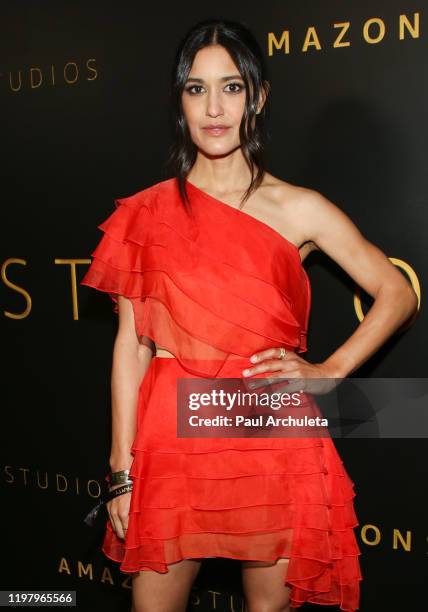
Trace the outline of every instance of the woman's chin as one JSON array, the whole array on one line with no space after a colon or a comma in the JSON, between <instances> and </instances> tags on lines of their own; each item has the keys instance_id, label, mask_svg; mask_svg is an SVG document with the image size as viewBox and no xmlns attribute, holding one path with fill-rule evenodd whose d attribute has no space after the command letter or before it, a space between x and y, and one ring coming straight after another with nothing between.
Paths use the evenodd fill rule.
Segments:
<instances>
[{"instance_id":1,"label":"woman's chin","mask_svg":"<svg viewBox=\"0 0 428 612\"><path fill-rule=\"evenodd\" d=\"M201 143L197 145L200 152L210 159L226 157L235 151L240 147L239 143L228 146L224 144L222 145L218 144L214 146L211 144Z\"/></svg>"}]
</instances>

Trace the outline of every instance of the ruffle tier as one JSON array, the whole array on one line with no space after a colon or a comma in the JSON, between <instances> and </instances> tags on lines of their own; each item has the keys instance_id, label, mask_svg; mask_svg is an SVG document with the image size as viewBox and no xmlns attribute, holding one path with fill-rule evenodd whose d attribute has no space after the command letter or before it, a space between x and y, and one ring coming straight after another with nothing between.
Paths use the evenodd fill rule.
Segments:
<instances>
[{"instance_id":1,"label":"ruffle tier","mask_svg":"<svg viewBox=\"0 0 428 612\"><path fill-rule=\"evenodd\" d=\"M353 504L355 486L346 471L331 438L222 439L174 438L175 388L177 376L186 376L176 359L154 358L140 389L138 431L132 446L133 461L130 473L134 483L125 542L117 538L108 520L102 550L110 558L120 563L120 569L126 573L148 570L166 573L168 564L189 558L223 557L234 559L274 562L282 556L290 559L283 582L290 587L291 606L297 607L305 602L339 605L342 610L353 611L358 609L361 574L358 557L360 553L354 532L358 523ZM224 375L236 375L242 364L239 359Z\"/></svg>"},{"instance_id":2,"label":"ruffle tier","mask_svg":"<svg viewBox=\"0 0 428 612\"><path fill-rule=\"evenodd\" d=\"M221 365L232 354L248 357L255 352L274 346L282 346L300 352L306 351L307 322L310 300L309 281L302 267L297 249L270 228L271 233L266 232L267 226L246 214L238 219L230 214L237 211L222 203L218 209L192 194L194 217L188 216L178 198L173 181L165 181L132 196L115 200L116 210L99 227L104 235L92 254L93 260L81 283L108 293L114 302L114 311L118 312L117 295L130 298L133 306L137 336L147 336L176 356L188 371L200 376L216 376L218 372L207 367L215 362ZM242 236L237 242L235 232L240 232Z\"/></svg>"}]
</instances>

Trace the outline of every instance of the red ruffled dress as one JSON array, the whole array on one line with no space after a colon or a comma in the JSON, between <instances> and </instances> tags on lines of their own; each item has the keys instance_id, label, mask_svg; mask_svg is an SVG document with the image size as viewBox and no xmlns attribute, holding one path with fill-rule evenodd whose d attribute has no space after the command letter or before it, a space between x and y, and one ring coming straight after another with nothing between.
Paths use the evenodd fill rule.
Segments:
<instances>
[{"instance_id":1,"label":"red ruffled dress","mask_svg":"<svg viewBox=\"0 0 428 612\"><path fill-rule=\"evenodd\" d=\"M361 575L358 546L353 528L359 524L353 506L354 486L330 437L188 438L177 436L177 378L240 378L253 353L272 347L284 346L288 351L305 352L311 297L310 284L297 248L266 223L215 198L186 181L192 209L188 215L180 199L176 179L169 179L115 202L117 208L99 227L104 233L92 255L93 260L81 283L109 294L117 311L117 295L127 296L132 302L137 335L146 336L171 352L176 358L153 358L140 386L137 411L137 432L131 448L134 459L129 473L134 482L126 540L117 538L108 519L102 551L127 573L149 570L166 573L170 564L186 558L221 557L275 562L280 557L290 558L283 580L290 589L291 606L297 607L305 602L337 605L348 612L358 609Z\"/></svg>"}]
</instances>

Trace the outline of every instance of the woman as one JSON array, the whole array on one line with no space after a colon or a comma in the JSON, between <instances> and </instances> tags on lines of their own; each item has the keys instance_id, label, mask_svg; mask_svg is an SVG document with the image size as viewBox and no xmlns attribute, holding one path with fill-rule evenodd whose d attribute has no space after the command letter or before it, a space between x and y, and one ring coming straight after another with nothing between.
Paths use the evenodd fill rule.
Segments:
<instances>
[{"instance_id":1,"label":"woman","mask_svg":"<svg viewBox=\"0 0 428 612\"><path fill-rule=\"evenodd\" d=\"M261 52L251 33L239 23L211 20L196 25L186 36L177 52L173 73L177 134L171 157L175 176L116 202L117 208L99 228L104 232L82 284L107 292L115 302L119 325L114 347L112 377L112 437L110 486L121 493L108 502L109 519L103 546L104 554L121 563L120 570L132 574L133 611L185 611L189 592L204 556L241 559L246 612L285 611L307 602L339 605L343 611L358 609L361 576L354 527L358 524L353 507L353 485L330 438L187 438L176 435L177 385L178 378L225 377L344 378L365 362L415 311L417 299L407 282L377 247L367 241L344 213L316 191L287 183L269 174L264 167L263 123L269 88ZM304 360L310 303L310 284L301 262L314 247L322 250L338 263L376 301L351 337L321 364Z\"/></svg>"}]
</instances>

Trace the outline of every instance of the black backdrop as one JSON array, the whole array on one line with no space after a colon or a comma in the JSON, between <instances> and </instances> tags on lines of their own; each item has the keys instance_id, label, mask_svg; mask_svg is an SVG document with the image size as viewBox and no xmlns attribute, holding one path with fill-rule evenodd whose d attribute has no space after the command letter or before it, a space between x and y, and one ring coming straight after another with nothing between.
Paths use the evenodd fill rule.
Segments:
<instances>
[{"instance_id":1,"label":"black backdrop","mask_svg":"<svg viewBox=\"0 0 428 612\"><path fill-rule=\"evenodd\" d=\"M1 291L4 357L1 456L2 467L2 589L77 590L79 610L128 610L130 599L130 581L99 551L104 523L91 530L81 520L99 495L99 485L108 468L110 426L109 379L116 321L109 297L78 285L90 260L89 255L101 235L96 226L113 211L113 198L129 195L167 177L163 169L170 137L167 91L170 66L178 40L195 21L212 16L243 20L253 29L265 53L272 89L268 170L280 178L321 191L353 219L365 235L410 272L423 297L426 274L427 177L426 173L428 18L425 2L405 0L340 1L288 0L257 3L216 1L214 13L201 2L185 0L179 3L152 5L139 2L17 2L0 5L0 98L2 102L2 276ZM426 516L426 440L336 440L337 447L356 486L357 534L362 551L362 611L415 609L424 603L427 547ZM314 361L327 357L359 324L353 298L356 287L325 254L313 252L304 263L312 282L313 301L307 359ZM427 322L422 300L419 316L411 328L393 338L353 376L412 377L425 376ZM241 610L239 564L230 560L206 560L193 591L190 610ZM269 41L279 41L285 31L290 47L269 50ZM364 312L371 301L363 295Z\"/></svg>"}]
</instances>

